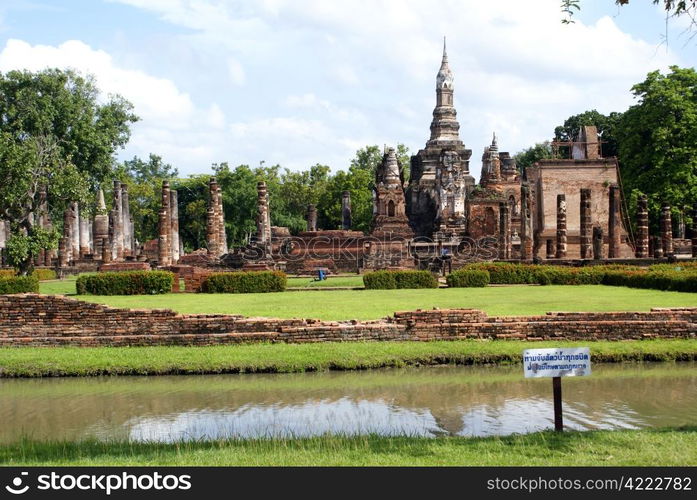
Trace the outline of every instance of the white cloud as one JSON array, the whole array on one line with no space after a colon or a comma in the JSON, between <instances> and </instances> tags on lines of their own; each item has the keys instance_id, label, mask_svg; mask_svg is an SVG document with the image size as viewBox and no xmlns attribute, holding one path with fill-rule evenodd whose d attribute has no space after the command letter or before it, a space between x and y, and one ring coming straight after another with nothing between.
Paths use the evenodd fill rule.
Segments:
<instances>
[{"instance_id":1,"label":"white cloud","mask_svg":"<svg viewBox=\"0 0 697 500\"><path fill-rule=\"evenodd\" d=\"M227 60L228 72L231 80L233 84L240 86L244 85L246 78L245 72L243 67L240 62L230 56Z\"/></svg>"}]
</instances>

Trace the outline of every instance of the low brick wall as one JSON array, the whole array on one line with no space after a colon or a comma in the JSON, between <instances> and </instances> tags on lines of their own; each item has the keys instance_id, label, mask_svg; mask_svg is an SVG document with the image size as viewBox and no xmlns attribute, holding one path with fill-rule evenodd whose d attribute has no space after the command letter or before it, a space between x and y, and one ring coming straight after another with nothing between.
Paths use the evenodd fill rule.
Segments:
<instances>
[{"instance_id":1,"label":"low brick wall","mask_svg":"<svg viewBox=\"0 0 697 500\"><path fill-rule=\"evenodd\" d=\"M298 343L336 341L354 341L488 339L522 339L530 341L556 339L579 340L620 340L654 338L695 338L697 331L697 308L654 309L649 312L586 313L549 313L541 316L489 317L483 311L463 309L397 312L391 317L373 321L324 321L309 319L248 318L237 315L194 315L178 314L170 310L119 309L60 296L19 294L15 295L0 295L0 346L41 346L64 345L84 346L169 345L206 345L257 342L277 342Z\"/></svg>"}]
</instances>

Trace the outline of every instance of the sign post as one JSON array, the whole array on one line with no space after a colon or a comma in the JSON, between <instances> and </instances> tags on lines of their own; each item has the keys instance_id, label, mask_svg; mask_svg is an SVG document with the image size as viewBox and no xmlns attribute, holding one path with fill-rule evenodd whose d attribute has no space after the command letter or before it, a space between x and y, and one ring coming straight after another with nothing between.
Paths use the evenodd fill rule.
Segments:
<instances>
[{"instance_id":1,"label":"sign post","mask_svg":"<svg viewBox=\"0 0 697 500\"><path fill-rule=\"evenodd\" d=\"M555 431L563 432L562 393L561 378L569 376L586 376L591 374L590 357L590 351L588 347L579 348L562 348L528 349L523 351L524 374L526 378L536 378L551 377L553 382L553 394Z\"/></svg>"}]
</instances>

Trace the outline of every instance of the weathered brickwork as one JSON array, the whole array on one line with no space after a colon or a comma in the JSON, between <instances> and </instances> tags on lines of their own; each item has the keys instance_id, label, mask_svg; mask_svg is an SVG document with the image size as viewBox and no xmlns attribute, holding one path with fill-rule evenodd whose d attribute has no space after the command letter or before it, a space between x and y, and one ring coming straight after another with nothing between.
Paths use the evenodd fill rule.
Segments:
<instances>
[{"instance_id":1,"label":"weathered brickwork","mask_svg":"<svg viewBox=\"0 0 697 500\"><path fill-rule=\"evenodd\" d=\"M397 312L391 317L373 321L324 321L309 319L286 319L248 318L237 315L182 315L169 310L119 309L58 296L22 294L0 296L0 346L40 346L71 345L78 346L207 345L258 342L283 342L290 343L409 340L502 339L544 340L557 339L580 340L621 340L655 338L694 338L697 331L697 308L654 309L650 312L583 313L549 313L539 316L509 317L488 317L483 311L462 309Z\"/></svg>"}]
</instances>

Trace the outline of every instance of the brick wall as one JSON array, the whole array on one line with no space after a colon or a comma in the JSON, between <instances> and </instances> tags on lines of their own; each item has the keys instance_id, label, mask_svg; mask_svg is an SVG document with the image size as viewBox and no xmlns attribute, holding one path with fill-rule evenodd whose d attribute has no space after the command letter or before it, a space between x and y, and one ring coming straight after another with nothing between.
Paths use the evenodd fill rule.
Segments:
<instances>
[{"instance_id":1,"label":"brick wall","mask_svg":"<svg viewBox=\"0 0 697 500\"><path fill-rule=\"evenodd\" d=\"M0 295L0 346L30 346L73 345L77 346L174 345L207 345L266 341L296 343L335 341L415 340L419 341L465 339L512 339L541 340L558 339L581 340L619 340L653 338L694 338L697 331L697 308L654 309L650 312L588 313L549 313L541 316L489 317L483 311L462 309L397 312L391 317L373 321L345 321L339 322L299 319L248 318L237 315L182 315L169 310L138 310L120 309L59 296L21 294L17 295Z\"/></svg>"}]
</instances>

